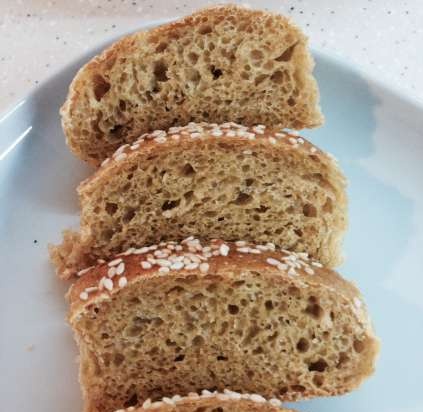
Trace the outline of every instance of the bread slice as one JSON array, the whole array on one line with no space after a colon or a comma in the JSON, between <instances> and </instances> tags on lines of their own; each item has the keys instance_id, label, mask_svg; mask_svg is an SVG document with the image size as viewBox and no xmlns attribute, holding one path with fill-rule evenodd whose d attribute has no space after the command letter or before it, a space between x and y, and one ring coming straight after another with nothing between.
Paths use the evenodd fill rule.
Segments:
<instances>
[{"instance_id":1,"label":"bread slice","mask_svg":"<svg viewBox=\"0 0 423 412\"><path fill-rule=\"evenodd\" d=\"M68 234L62 246L52 247L51 254L59 273L65 278L86 266L94 264L98 258L105 259L130 247L137 247L166 240L181 240L190 235L206 238L221 238L225 240L244 239L257 242L271 242L291 250L307 253L331 268L340 262L340 247L347 220L345 180L335 161L330 157L300 137L262 126L248 128L232 123L219 125L202 123L144 135L131 146L123 146L90 178L78 187L81 206L81 235ZM78 265L78 253L81 257Z\"/></svg>"},{"instance_id":2,"label":"bread slice","mask_svg":"<svg viewBox=\"0 0 423 412\"><path fill-rule=\"evenodd\" d=\"M205 9L175 22L125 37L96 57L80 70L70 86L69 94L61 111L63 128L70 148L77 156L97 165L124 143L131 143L142 133L186 124L190 121L203 121L216 122L235 121L250 125L261 123L297 129L319 126L323 120L318 104L318 89L312 73L314 63L308 51L306 38L299 29L285 17L267 12L251 10L232 5L225 5Z\"/></svg>"},{"instance_id":3,"label":"bread slice","mask_svg":"<svg viewBox=\"0 0 423 412\"><path fill-rule=\"evenodd\" d=\"M180 243L172 242L127 251L112 261L92 268L74 283L69 293L70 305L69 319L81 352L80 379L88 412L106 412L140 403L151 397L153 401L170 394L184 395L204 389L221 391L225 388L243 393L257 393L269 398L274 397L287 401L346 393L355 388L373 372L378 343L373 334L366 310L357 289L334 272L300 254L280 250L271 245L253 245L246 242L228 243L217 240L205 244L191 237Z\"/></svg>"},{"instance_id":4,"label":"bread slice","mask_svg":"<svg viewBox=\"0 0 423 412\"><path fill-rule=\"evenodd\" d=\"M257 394L241 394L237 392L226 390L222 393L218 393L217 391L211 392L207 390L203 390L200 394L192 393L188 396L182 397L179 394L172 397L165 397L159 401L153 402L149 399L139 408L131 407L117 411L115 412L142 412L153 409L159 412L175 411L186 412L294 412L283 407L278 399L275 398L268 400Z\"/></svg>"}]
</instances>

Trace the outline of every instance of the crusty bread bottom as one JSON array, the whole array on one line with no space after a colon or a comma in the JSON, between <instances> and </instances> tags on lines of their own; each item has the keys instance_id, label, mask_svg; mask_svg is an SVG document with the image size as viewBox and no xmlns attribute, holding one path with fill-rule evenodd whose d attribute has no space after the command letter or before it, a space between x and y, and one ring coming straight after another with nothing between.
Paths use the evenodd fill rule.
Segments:
<instances>
[{"instance_id":1,"label":"crusty bread bottom","mask_svg":"<svg viewBox=\"0 0 423 412\"><path fill-rule=\"evenodd\" d=\"M357 320L351 302L333 289L319 285L300 287L298 283L252 270L244 270L243 274L162 276L145 279L123 289L111 298L94 302L71 321L79 341L81 352L81 382L85 392L87 412L112 412L116 409L137 404L148 398L156 399L176 393L181 395L204 388L221 390L227 388L241 392L259 393L267 397L277 397L283 400L292 400L346 393L355 387L372 372L377 343L368 332L368 325Z\"/></svg>"}]
</instances>

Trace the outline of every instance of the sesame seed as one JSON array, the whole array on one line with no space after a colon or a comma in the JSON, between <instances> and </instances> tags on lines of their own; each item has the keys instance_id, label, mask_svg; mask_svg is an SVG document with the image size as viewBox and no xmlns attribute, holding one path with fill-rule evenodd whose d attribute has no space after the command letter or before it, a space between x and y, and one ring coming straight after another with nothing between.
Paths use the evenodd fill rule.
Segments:
<instances>
[{"instance_id":1,"label":"sesame seed","mask_svg":"<svg viewBox=\"0 0 423 412\"><path fill-rule=\"evenodd\" d=\"M185 269L189 270L193 270L199 267L199 264L194 262L186 265L185 264Z\"/></svg>"},{"instance_id":2,"label":"sesame seed","mask_svg":"<svg viewBox=\"0 0 423 412\"><path fill-rule=\"evenodd\" d=\"M131 147L130 146L131 150L136 150L141 146L139 145L141 144L137 143L135 145L134 143Z\"/></svg>"},{"instance_id":3,"label":"sesame seed","mask_svg":"<svg viewBox=\"0 0 423 412\"><path fill-rule=\"evenodd\" d=\"M87 287L89 288L85 288L85 292L89 293L93 292L98 291L98 287Z\"/></svg>"},{"instance_id":4,"label":"sesame seed","mask_svg":"<svg viewBox=\"0 0 423 412\"><path fill-rule=\"evenodd\" d=\"M88 293L84 291L82 292L81 292L79 296L81 300L87 300L88 298Z\"/></svg>"},{"instance_id":5,"label":"sesame seed","mask_svg":"<svg viewBox=\"0 0 423 412\"><path fill-rule=\"evenodd\" d=\"M241 247L246 246L247 242L245 241L237 241L235 242L236 246Z\"/></svg>"},{"instance_id":6,"label":"sesame seed","mask_svg":"<svg viewBox=\"0 0 423 412\"><path fill-rule=\"evenodd\" d=\"M290 276L294 276L298 274L297 273L296 270L292 267L290 267L288 271L288 275Z\"/></svg>"},{"instance_id":7,"label":"sesame seed","mask_svg":"<svg viewBox=\"0 0 423 412\"><path fill-rule=\"evenodd\" d=\"M275 137L279 138L283 138L287 136L285 133L281 133L277 132L279 133L275 133Z\"/></svg>"},{"instance_id":8,"label":"sesame seed","mask_svg":"<svg viewBox=\"0 0 423 412\"><path fill-rule=\"evenodd\" d=\"M107 276L110 278L114 277L116 274L116 267L112 266L114 267L111 267L108 269Z\"/></svg>"},{"instance_id":9,"label":"sesame seed","mask_svg":"<svg viewBox=\"0 0 423 412\"><path fill-rule=\"evenodd\" d=\"M169 260L165 259L157 259L156 262L159 266L164 267L169 267L171 266L171 262Z\"/></svg>"},{"instance_id":10,"label":"sesame seed","mask_svg":"<svg viewBox=\"0 0 423 412\"><path fill-rule=\"evenodd\" d=\"M154 139L154 141L161 144L161 143L165 143L167 139L165 138L167 137L158 137Z\"/></svg>"},{"instance_id":11,"label":"sesame seed","mask_svg":"<svg viewBox=\"0 0 423 412\"><path fill-rule=\"evenodd\" d=\"M169 267L163 267L165 266L159 268L159 273L168 273L170 271Z\"/></svg>"},{"instance_id":12,"label":"sesame seed","mask_svg":"<svg viewBox=\"0 0 423 412\"><path fill-rule=\"evenodd\" d=\"M215 137L219 137L223 135L223 133L219 130L213 130L211 133L211 135Z\"/></svg>"},{"instance_id":13,"label":"sesame seed","mask_svg":"<svg viewBox=\"0 0 423 412\"><path fill-rule=\"evenodd\" d=\"M146 261L142 261L141 263L141 267L144 269L151 269L152 265L151 263Z\"/></svg>"},{"instance_id":14,"label":"sesame seed","mask_svg":"<svg viewBox=\"0 0 423 412\"><path fill-rule=\"evenodd\" d=\"M268 258L267 257L266 262L269 264L273 266L278 266L281 262L279 260L272 258Z\"/></svg>"},{"instance_id":15,"label":"sesame seed","mask_svg":"<svg viewBox=\"0 0 423 412\"><path fill-rule=\"evenodd\" d=\"M167 397L163 397L162 401L167 404L173 406L174 404L173 400Z\"/></svg>"},{"instance_id":16,"label":"sesame seed","mask_svg":"<svg viewBox=\"0 0 423 412\"><path fill-rule=\"evenodd\" d=\"M116 266L123 261L122 258L119 258L115 259L109 262L108 265L109 267Z\"/></svg>"},{"instance_id":17,"label":"sesame seed","mask_svg":"<svg viewBox=\"0 0 423 412\"><path fill-rule=\"evenodd\" d=\"M171 135L171 138L174 140L179 140L180 139L180 135L178 134L173 134L175 135Z\"/></svg>"},{"instance_id":18,"label":"sesame seed","mask_svg":"<svg viewBox=\"0 0 423 412\"><path fill-rule=\"evenodd\" d=\"M151 406L151 402L152 403L150 398L148 398L142 405L143 408L147 408Z\"/></svg>"},{"instance_id":19,"label":"sesame seed","mask_svg":"<svg viewBox=\"0 0 423 412\"><path fill-rule=\"evenodd\" d=\"M229 137L234 137L236 136L236 132L234 131L228 131L227 133L226 131L226 136Z\"/></svg>"},{"instance_id":20,"label":"sesame seed","mask_svg":"<svg viewBox=\"0 0 423 412\"><path fill-rule=\"evenodd\" d=\"M250 248L248 247L239 247L241 248L237 248L237 251L241 253L250 253Z\"/></svg>"},{"instance_id":21,"label":"sesame seed","mask_svg":"<svg viewBox=\"0 0 423 412\"><path fill-rule=\"evenodd\" d=\"M297 142L300 144L304 144L304 142L305 142L303 138L299 137L298 136Z\"/></svg>"},{"instance_id":22,"label":"sesame seed","mask_svg":"<svg viewBox=\"0 0 423 412\"><path fill-rule=\"evenodd\" d=\"M120 274L124 273L125 269L125 264L126 263L122 262L117 266L116 270L116 274L118 275L122 275Z\"/></svg>"},{"instance_id":23,"label":"sesame seed","mask_svg":"<svg viewBox=\"0 0 423 412\"><path fill-rule=\"evenodd\" d=\"M110 161L110 158L106 158L101 164L101 167L103 167L107 165Z\"/></svg>"},{"instance_id":24,"label":"sesame seed","mask_svg":"<svg viewBox=\"0 0 423 412\"><path fill-rule=\"evenodd\" d=\"M309 267L305 267L305 269L304 269L307 274L312 275L315 273L314 270Z\"/></svg>"},{"instance_id":25,"label":"sesame seed","mask_svg":"<svg viewBox=\"0 0 423 412\"><path fill-rule=\"evenodd\" d=\"M316 153L317 151L316 147L311 147L310 150L311 153Z\"/></svg>"},{"instance_id":26,"label":"sesame seed","mask_svg":"<svg viewBox=\"0 0 423 412\"><path fill-rule=\"evenodd\" d=\"M276 140L274 137L269 137L269 139L268 139L271 144L276 144L277 141Z\"/></svg>"},{"instance_id":27,"label":"sesame seed","mask_svg":"<svg viewBox=\"0 0 423 412\"><path fill-rule=\"evenodd\" d=\"M116 156L114 156L114 160L116 161L120 161L125 159L127 156L127 154L125 153L121 153Z\"/></svg>"},{"instance_id":28,"label":"sesame seed","mask_svg":"<svg viewBox=\"0 0 423 412\"><path fill-rule=\"evenodd\" d=\"M88 267L79 271L77 274L78 278L79 277L83 275L89 271L94 267L92 266L90 267Z\"/></svg>"},{"instance_id":29,"label":"sesame seed","mask_svg":"<svg viewBox=\"0 0 423 412\"><path fill-rule=\"evenodd\" d=\"M120 278L119 279L118 284L120 288L122 288L126 286L127 284L127 278L123 276Z\"/></svg>"},{"instance_id":30,"label":"sesame seed","mask_svg":"<svg viewBox=\"0 0 423 412\"><path fill-rule=\"evenodd\" d=\"M201 134L197 132L193 133L190 134L191 138L197 138L201 136Z\"/></svg>"},{"instance_id":31,"label":"sesame seed","mask_svg":"<svg viewBox=\"0 0 423 412\"><path fill-rule=\"evenodd\" d=\"M250 150L244 150L243 153L245 155L251 155L252 153L252 151Z\"/></svg>"},{"instance_id":32,"label":"sesame seed","mask_svg":"<svg viewBox=\"0 0 423 412\"><path fill-rule=\"evenodd\" d=\"M179 270L183 268L184 267L184 263L180 261L175 261L177 262L172 263L170 267L171 270Z\"/></svg>"},{"instance_id":33,"label":"sesame seed","mask_svg":"<svg viewBox=\"0 0 423 412\"><path fill-rule=\"evenodd\" d=\"M312 264L312 265L319 268L322 268L323 266L320 262L314 261L310 263Z\"/></svg>"},{"instance_id":34,"label":"sesame seed","mask_svg":"<svg viewBox=\"0 0 423 412\"><path fill-rule=\"evenodd\" d=\"M257 394L252 394L250 397L251 400L255 402L261 403L266 402L266 399L261 396Z\"/></svg>"},{"instance_id":35,"label":"sesame seed","mask_svg":"<svg viewBox=\"0 0 423 412\"><path fill-rule=\"evenodd\" d=\"M225 244L221 244L223 245L220 245L219 250L220 254L223 256L227 256L229 252L230 248Z\"/></svg>"},{"instance_id":36,"label":"sesame seed","mask_svg":"<svg viewBox=\"0 0 423 412\"><path fill-rule=\"evenodd\" d=\"M104 278L103 283L104 286L107 290L112 291L113 289L113 281L110 279Z\"/></svg>"},{"instance_id":37,"label":"sesame seed","mask_svg":"<svg viewBox=\"0 0 423 412\"><path fill-rule=\"evenodd\" d=\"M297 143L297 139L296 139L292 137L291 137L288 139L291 144L296 145Z\"/></svg>"}]
</instances>

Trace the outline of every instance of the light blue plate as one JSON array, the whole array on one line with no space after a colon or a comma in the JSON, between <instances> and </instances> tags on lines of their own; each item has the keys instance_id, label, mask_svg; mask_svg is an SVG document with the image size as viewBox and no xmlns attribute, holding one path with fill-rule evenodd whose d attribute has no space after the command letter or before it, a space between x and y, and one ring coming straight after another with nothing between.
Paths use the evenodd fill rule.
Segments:
<instances>
[{"instance_id":1,"label":"light blue plate","mask_svg":"<svg viewBox=\"0 0 423 412\"><path fill-rule=\"evenodd\" d=\"M320 84L322 105L326 118L326 125L319 130L305 132L305 136L336 156L349 179L350 227L345 244L347 259L340 272L358 284L364 294L378 334L382 341L382 349L375 375L358 390L347 396L303 402L295 405L298 410L312 412L423 412L423 108L341 63L316 51L316 75ZM69 329L64 321L67 306L62 297L67 287L56 279L47 258L47 243L60 241L60 231L79 222L75 187L89 172L88 168L72 156L66 147L59 122L58 110L65 98L68 85L78 69L96 50L57 74L9 112L0 117L0 253L1 257L0 296L0 403L3 411L38 412L73 412L82 410L77 380L76 348Z\"/></svg>"}]
</instances>

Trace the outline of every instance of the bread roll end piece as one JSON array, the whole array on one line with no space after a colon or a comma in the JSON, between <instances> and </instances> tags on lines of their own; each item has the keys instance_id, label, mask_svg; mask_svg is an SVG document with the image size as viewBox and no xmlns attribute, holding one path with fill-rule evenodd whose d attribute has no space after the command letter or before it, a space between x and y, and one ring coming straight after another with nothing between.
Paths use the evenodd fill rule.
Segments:
<instances>
[{"instance_id":1,"label":"bread roll end piece","mask_svg":"<svg viewBox=\"0 0 423 412\"><path fill-rule=\"evenodd\" d=\"M96 165L109 156L122 144L132 142L143 133L185 124L191 121L206 121L220 123L232 120L249 126L257 124L276 125L297 130L322 125L323 119L319 106L319 89L312 74L314 63L308 50L306 37L291 21L280 15L228 5L205 9L175 22L137 33L121 39L83 67L72 82L67 99L61 110L62 123L69 147L80 158Z\"/></svg>"}]
</instances>

